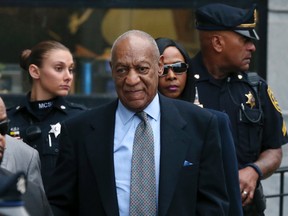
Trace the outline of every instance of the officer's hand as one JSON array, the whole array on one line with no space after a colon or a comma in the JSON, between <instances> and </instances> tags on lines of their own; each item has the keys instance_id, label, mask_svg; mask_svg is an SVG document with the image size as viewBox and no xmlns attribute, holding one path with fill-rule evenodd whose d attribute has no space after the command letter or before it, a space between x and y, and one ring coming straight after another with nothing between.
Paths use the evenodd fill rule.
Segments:
<instances>
[{"instance_id":1,"label":"officer's hand","mask_svg":"<svg viewBox=\"0 0 288 216\"><path fill-rule=\"evenodd\" d=\"M240 189L242 200L242 206L244 206L250 204L251 204L252 201L254 196L254 192L256 188L258 179L259 177L258 173L252 168L249 166L239 170L239 175Z\"/></svg>"}]
</instances>

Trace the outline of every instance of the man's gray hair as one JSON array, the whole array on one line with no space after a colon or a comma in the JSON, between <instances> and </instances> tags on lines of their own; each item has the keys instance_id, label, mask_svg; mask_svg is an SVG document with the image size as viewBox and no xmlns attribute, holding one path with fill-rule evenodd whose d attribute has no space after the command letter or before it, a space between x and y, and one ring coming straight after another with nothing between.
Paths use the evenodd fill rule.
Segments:
<instances>
[{"instance_id":1,"label":"man's gray hair","mask_svg":"<svg viewBox=\"0 0 288 216\"><path fill-rule=\"evenodd\" d=\"M150 42L152 46L150 47L154 49L155 49L153 53L155 53L155 58L158 59L159 59L160 55L160 53L156 42L154 38L149 34L143 31L139 30L129 30L118 37L114 42L111 49L112 57L115 48L119 42L127 38L132 37L137 37L141 38Z\"/></svg>"}]
</instances>

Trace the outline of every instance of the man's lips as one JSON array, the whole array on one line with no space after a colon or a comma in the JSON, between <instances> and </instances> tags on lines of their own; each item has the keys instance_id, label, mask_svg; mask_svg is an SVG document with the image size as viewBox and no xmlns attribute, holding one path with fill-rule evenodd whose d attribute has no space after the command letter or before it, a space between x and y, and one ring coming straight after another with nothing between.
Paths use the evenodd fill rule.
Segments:
<instances>
[{"instance_id":1,"label":"man's lips","mask_svg":"<svg viewBox=\"0 0 288 216\"><path fill-rule=\"evenodd\" d=\"M138 99L140 96L142 99L143 93L143 91L141 90L127 90L125 91L126 95L126 96L130 97L132 99Z\"/></svg>"},{"instance_id":2,"label":"man's lips","mask_svg":"<svg viewBox=\"0 0 288 216\"><path fill-rule=\"evenodd\" d=\"M126 93L131 94L135 94L143 91L141 90L125 90Z\"/></svg>"},{"instance_id":3,"label":"man's lips","mask_svg":"<svg viewBox=\"0 0 288 216\"><path fill-rule=\"evenodd\" d=\"M245 58L244 61L246 64L250 64L251 60L250 58Z\"/></svg>"}]
</instances>

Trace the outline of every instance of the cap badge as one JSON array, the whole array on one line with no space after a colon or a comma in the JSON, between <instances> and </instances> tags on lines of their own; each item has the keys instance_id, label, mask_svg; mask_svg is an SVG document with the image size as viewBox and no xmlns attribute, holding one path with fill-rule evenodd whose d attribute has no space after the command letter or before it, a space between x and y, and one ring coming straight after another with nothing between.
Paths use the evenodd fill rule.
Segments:
<instances>
[{"instance_id":1,"label":"cap badge","mask_svg":"<svg viewBox=\"0 0 288 216\"><path fill-rule=\"evenodd\" d=\"M238 26L238 27L245 28L255 28L256 27L257 19L258 18L257 15L257 10L255 9L254 8L253 17L254 22L252 23L243 23Z\"/></svg>"}]
</instances>

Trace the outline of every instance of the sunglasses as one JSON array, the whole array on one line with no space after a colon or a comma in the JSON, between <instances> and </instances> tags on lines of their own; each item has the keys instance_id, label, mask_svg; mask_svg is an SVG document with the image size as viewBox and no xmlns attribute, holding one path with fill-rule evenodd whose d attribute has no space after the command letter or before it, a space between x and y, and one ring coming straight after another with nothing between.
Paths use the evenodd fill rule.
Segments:
<instances>
[{"instance_id":1,"label":"sunglasses","mask_svg":"<svg viewBox=\"0 0 288 216\"><path fill-rule=\"evenodd\" d=\"M5 119L5 120L0 121L0 134L3 136L7 134L8 130L9 123L9 119Z\"/></svg>"},{"instance_id":2,"label":"sunglasses","mask_svg":"<svg viewBox=\"0 0 288 216\"><path fill-rule=\"evenodd\" d=\"M185 63L181 62L177 62L179 63L176 63L168 65L164 65L164 71L162 75L160 76L166 76L168 74L169 70L170 67L174 73L177 74L181 74L187 71L189 65Z\"/></svg>"}]
</instances>

